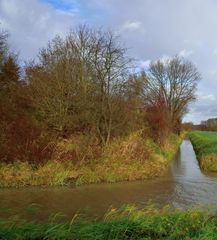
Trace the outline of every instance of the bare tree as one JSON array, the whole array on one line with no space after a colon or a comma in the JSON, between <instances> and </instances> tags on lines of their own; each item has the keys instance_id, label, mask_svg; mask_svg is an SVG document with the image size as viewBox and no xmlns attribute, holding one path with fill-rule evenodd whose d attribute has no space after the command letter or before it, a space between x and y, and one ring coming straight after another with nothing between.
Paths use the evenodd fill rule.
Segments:
<instances>
[{"instance_id":1,"label":"bare tree","mask_svg":"<svg viewBox=\"0 0 217 240\"><path fill-rule=\"evenodd\" d=\"M113 131L120 126L121 120L120 116L121 108L121 96L123 89L124 82L126 81L130 59L126 57L126 50L119 45L118 38L110 32L96 31L82 25L78 30L71 32L65 39L57 37L49 43L47 47L41 50L39 55L40 59L40 65L32 67L29 67L27 77L34 96L33 100L36 104L41 113L47 120L50 125L59 131L62 132L68 122L72 125L76 125L77 118L77 125L86 126L96 131L102 143L106 145L109 141Z\"/></svg>"},{"instance_id":2,"label":"bare tree","mask_svg":"<svg viewBox=\"0 0 217 240\"><path fill-rule=\"evenodd\" d=\"M82 68L82 63L79 54L79 50L71 36L69 36L65 39L57 37L50 42L47 47L41 50L39 54L40 60L40 64L27 67L27 79L30 84L30 88L32 92L33 100L42 117L44 117L49 126L62 134L65 130L69 125L72 129L75 121L81 111L81 104L85 106L85 95L84 91L87 91L87 86L84 86L85 82L84 76L86 77L84 70ZM80 121L80 126L83 124Z\"/></svg>"},{"instance_id":3,"label":"bare tree","mask_svg":"<svg viewBox=\"0 0 217 240\"><path fill-rule=\"evenodd\" d=\"M92 41L93 45L91 56L91 63L93 70L93 84L96 97L97 96L95 116L96 124L97 131L103 144L107 144L109 141L112 133L117 127L121 127L121 118L120 120L121 109L120 98L122 97L124 84L126 82L128 75L128 71L130 64L131 60L126 56L126 49L121 47L119 44L119 40L117 36L110 32L103 32L99 31L94 33Z\"/></svg>"},{"instance_id":4,"label":"bare tree","mask_svg":"<svg viewBox=\"0 0 217 240\"><path fill-rule=\"evenodd\" d=\"M175 58L169 59L165 61L159 60L150 64L149 69L147 73L145 82L144 95L146 102L150 104L154 104L158 96L163 94L170 116L172 126L173 130L178 132L183 115L187 112L187 108L189 103L196 99L195 93L200 76L195 66L189 61L182 58L176 56Z\"/></svg>"},{"instance_id":5,"label":"bare tree","mask_svg":"<svg viewBox=\"0 0 217 240\"><path fill-rule=\"evenodd\" d=\"M1 73L1 68L5 61L7 57L8 49L8 45L7 40L9 35L7 31L1 30L0 31L0 71Z\"/></svg>"},{"instance_id":6,"label":"bare tree","mask_svg":"<svg viewBox=\"0 0 217 240\"><path fill-rule=\"evenodd\" d=\"M19 84L20 72L20 68L18 62L18 55L9 50L8 37L9 35L7 31L1 30L0 31L0 93L2 98L4 94L6 97L11 89L15 86Z\"/></svg>"}]
</instances>

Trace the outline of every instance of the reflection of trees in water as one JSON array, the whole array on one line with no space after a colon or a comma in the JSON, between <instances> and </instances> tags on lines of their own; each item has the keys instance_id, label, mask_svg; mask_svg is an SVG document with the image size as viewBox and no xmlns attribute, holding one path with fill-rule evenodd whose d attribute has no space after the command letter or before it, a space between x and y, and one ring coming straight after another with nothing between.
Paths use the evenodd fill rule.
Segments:
<instances>
[{"instance_id":1,"label":"reflection of trees in water","mask_svg":"<svg viewBox=\"0 0 217 240\"><path fill-rule=\"evenodd\" d=\"M172 163L171 168L173 176L179 175L183 175L185 170L183 167L182 160L181 161L182 157L182 154L181 147L180 147L176 154Z\"/></svg>"},{"instance_id":2,"label":"reflection of trees in water","mask_svg":"<svg viewBox=\"0 0 217 240\"><path fill-rule=\"evenodd\" d=\"M174 162L175 167L180 168L181 164L181 152L180 148L179 148L176 154L173 162Z\"/></svg>"}]
</instances>

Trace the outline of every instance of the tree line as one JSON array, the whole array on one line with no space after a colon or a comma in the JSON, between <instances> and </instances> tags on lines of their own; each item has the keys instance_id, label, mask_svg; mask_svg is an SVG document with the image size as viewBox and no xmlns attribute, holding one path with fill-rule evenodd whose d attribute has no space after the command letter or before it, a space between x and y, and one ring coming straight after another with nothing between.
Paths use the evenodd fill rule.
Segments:
<instances>
[{"instance_id":1,"label":"tree line","mask_svg":"<svg viewBox=\"0 0 217 240\"><path fill-rule=\"evenodd\" d=\"M176 56L167 60L159 60L151 62L147 70L135 71L136 62L131 59L128 55L127 49L123 48L119 37L112 32L93 29L86 26L81 26L64 37L57 36L48 43L44 48L39 50L37 61L31 61L24 67L19 66L18 56L10 51L8 45L8 33L3 31L0 34L0 124L1 128L0 137L0 157L2 161L10 162L16 159L37 162L43 162L51 157L53 148L57 139L68 138L76 134L83 134L93 136L99 146L106 146L113 138L123 136L135 131L142 129L159 144L164 144L171 133L180 133L182 117L187 112L189 103L196 99L195 93L200 75L193 63L183 58Z\"/></svg>"}]
</instances>

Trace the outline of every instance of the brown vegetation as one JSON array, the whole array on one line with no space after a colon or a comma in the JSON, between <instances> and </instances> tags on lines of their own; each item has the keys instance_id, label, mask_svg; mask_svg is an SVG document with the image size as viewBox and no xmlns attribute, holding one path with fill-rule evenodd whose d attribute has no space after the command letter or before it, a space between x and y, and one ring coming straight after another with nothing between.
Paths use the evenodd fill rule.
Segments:
<instances>
[{"instance_id":1,"label":"brown vegetation","mask_svg":"<svg viewBox=\"0 0 217 240\"><path fill-rule=\"evenodd\" d=\"M191 62L176 57L165 62L160 60L152 63L146 72L132 74L132 61L127 55L127 50L122 47L118 37L110 32L97 31L84 26L70 33L64 38L57 36L46 47L39 51L39 59L36 63L32 62L21 68L16 54L10 52L7 43L8 34L4 32L0 33L0 129L0 161L10 163L18 161L31 163L36 170L49 161L74 164L77 170L83 165L90 173L99 171L97 179L102 181L100 173L109 174L110 169L114 168L117 175L126 172L124 179L133 179L144 178L147 174L138 170L143 166L155 166L153 155L155 151L150 146L150 141L161 146L168 147L172 133L179 133L181 120L187 109L187 104L195 99L195 88L200 76ZM83 178L85 174L80 174Z\"/></svg>"},{"instance_id":2,"label":"brown vegetation","mask_svg":"<svg viewBox=\"0 0 217 240\"><path fill-rule=\"evenodd\" d=\"M23 162L17 161L10 164L0 163L0 187L8 187L37 186L49 186L72 185L81 186L79 185L105 182L110 183L121 181L129 181L147 179L163 175L167 169L168 164L176 152L183 137L172 136L169 140L167 147L162 147L155 144L152 139L144 139L140 131L130 134L129 136L113 139L113 141L105 146L98 147L94 146L89 147L89 142L87 142L88 150L80 144L86 142L87 139L86 135L60 141L55 151L51 160L42 165L32 165L27 162Z\"/></svg>"},{"instance_id":3,"label":"brown vegetation","mask_svg":"<svg viewBox=\"0 0 217 240\"><path fill-rule=\"evenodd\" d=\"M187 111L187 107L189 103L195 100L195 94L196 88L200 75L197 70L195 66L189 61L179 57L175 57L166 61L160 60L151 63L149 69L147 73L147 80L145 86L144 95L147 102L153 105L158 100L160 95L163 100L169 114L170 124L172 131L179 133L181 129L181 122L182 118Z\"/></svg>"}]
</instances>

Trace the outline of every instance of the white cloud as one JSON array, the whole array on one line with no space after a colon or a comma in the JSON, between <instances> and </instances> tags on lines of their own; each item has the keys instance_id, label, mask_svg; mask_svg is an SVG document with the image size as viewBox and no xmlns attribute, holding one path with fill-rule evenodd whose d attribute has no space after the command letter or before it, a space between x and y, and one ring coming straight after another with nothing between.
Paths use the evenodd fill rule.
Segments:
<instances>
[{"instance_id":1,"label":"white cloud","mask_svg":"<svg viewBox=\"0 0 217 240\"><path fill-rule=\"evenodd\" d=\"M193 51L192 50L188 50L184 49L180 51L178 55L181 57L185 57L186 58L192 55L193 53Z\"/></svg>"},{"instance_id":2,"label":"white cloud","mask_svg":"<svg viewBox=\"0 0 217 240\"><path fill-rule=\"evenodd\" d=\"M149 59L144 61L139 61L139 64L141 68L148 68L151 62L151 60Z\"/></svg>"},{"instance_id":3,"label":"white cloud","mask_svg":"<svg viewBox=\"0 0 217 240\"><path fill-rule=\"evenodd\" d=\"M132 31L136 30L140 30L142 27L142 23L138 21L128 21L124 23L122 27L123 30L134 30Z\"/></svg>"},{"instance_id":4,"label":"white cloud","mask_svg":"<svg viewBox=\"0 0 217 240\"><path fill-rule=\"evenodd\" d=\"M168 62L172 57L173 56L164 55L161 57L157 58L156 61L159 59L160 60L164 63Z\"/></svg>"},{"instance_id":5,"label":"white cloud","mask_svg":"<svg viewBox=\"0 0 217 240\"><path fill-rule=\"evenodd\" d=\"M213 56L217 57L217 47L216 47L213 52Z\"/></svg>"},{"instance_id":6,"label":"white cloud","mask_svg":"<svg viewBox=\"0 0 217 240\"><path fill-rule=\"evenodd\" d=\"M125 34L127 36L128 34L128 36L132 34L146 34L146 31L143 26L142 22L138 21L125 21L119 28L119 33L121 34Z\"/></svg>"},{"instance_id":7,"label":"white cloud","mask_svg":"<svg viewBox=\"0 0 217 240\"><path fill-rule=\"evenodd\" d=\"M203 120L207 120L208 118L212 118L217 116L217 96L213 94L208 94L204 95L204 94L200 92L198 95L198 101L190 105L190 112L185 116L184 121L192 121L196 123L200 123Z\"/></svg>"},{"instance_id":8,"label":"white cloud","mask_svg":"<svg viewBox=\"0 0 217 240\"><path fill-rule=\"evenodd\" d=\"M215 70L211 70L208 74L212 77L216 77L217 75L217 69L213 69Z\"/></svg>"},{"instance_id":9,"label":"white cloud","mask_svg":"<svg viewBox=\"0 0 217 240\"><path fill-rule=\"evenodd\" d=\"M0 23L11 32L11 42L24 59L36 56L39 47L44 46L48 40L52 38L56 33L65 34L68 30L70 26L76 26L78 23L85 22L94 26L112 29L120 34L125 43L125 46L129 47L129 53L132 57L137 59L141 66L147 66L150 60L154 60L162 56L165 60L170 56L178 55L188 57L194 62L202 74L203 78L199 85L201 91L198 102L190 106L191 118L196 121L217 114L217 100L214 100L215 94L217 87L217 67L216 58L211 56L217 56L217 33L215 30L217 23L217 0L185 0L181 1L177 0L136 0L132 1L120 0L61 0L56 2L66 2L70 5L68 11L61 9L56 9L50 5L41 0L0 0Z\"/></svg>"},{"instance_id":10,"label":"white cloud","mask_svg":"<svg viewBox=\"0 0 217 240\"><path fill-rule=\"evenodd\" d=\"M216 97L212 94L210 94L201 96L200 97L201 100L212 101L216 101Z\"/></svg>"},{"instance_id":11,"label":"white cloud","mask_svg":"<svg viewBox=\"0 0 217 240\"><path fill-rule=\"evenodd\" d=\"M2 27L6 29L10 32L11 38L10 37L11 44L20 54L22 59L25 60L36 57L38 50L46 45L48 41L52 39L56 34L64 35L69 30L70 26L76 25L79 21L79 17L77 14L70 11L64 12L54 8L50 5L36 0L0 0L0 22L2 23Z\"/></svg>"}]
</instances>

